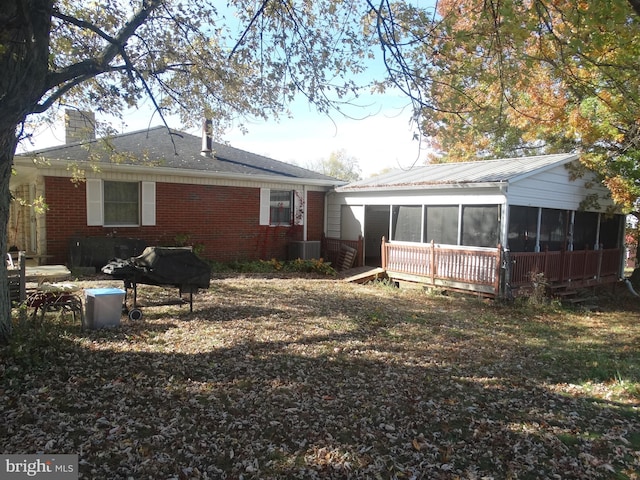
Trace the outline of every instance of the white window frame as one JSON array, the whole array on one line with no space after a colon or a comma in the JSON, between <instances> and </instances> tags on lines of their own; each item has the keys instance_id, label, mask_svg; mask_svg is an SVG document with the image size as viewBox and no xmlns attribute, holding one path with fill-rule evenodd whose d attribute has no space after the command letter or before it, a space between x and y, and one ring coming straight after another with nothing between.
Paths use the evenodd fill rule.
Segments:
<instances>
[{"instance_id":1,"label":"white window frame","mask_svg":"<svg viewBox=\"0 0 640 480\"><path fill-rule=\"evenodd\" d=\"M154 226L156 223L156 187L155 182L139 182L140 200L139 204L140 212L140 225L105 225L104 220L104 181L101 179L86 179L86 186L87 218L87 226L125 227Z\"/></svg>"},{"instance_id":2,"label":"white window frame","mask_svg":"<svg viewBox=\"0 0 640 480\"><path fill-rule=\"evenodd\" d=\"M291 218L289 223L273 223L271 220L271 195L272 189L269 188L260 188L260 200L259 225L277 226L281 226L304 225L304 213L302 209L304 208L304 200L301 193L295 190L279 189L273 189L275 191L287 191L291 193L291 202L290 206L291 210Z\"/></svg>"}]
</instances>

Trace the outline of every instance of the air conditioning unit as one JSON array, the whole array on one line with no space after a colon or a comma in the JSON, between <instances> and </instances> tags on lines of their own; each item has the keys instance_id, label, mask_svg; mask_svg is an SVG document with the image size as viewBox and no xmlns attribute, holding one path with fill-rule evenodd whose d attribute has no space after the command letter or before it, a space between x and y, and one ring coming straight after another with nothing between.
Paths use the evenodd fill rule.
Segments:
<instances>
[{"instance_id":1,"label":"air conditioning unit","mask_svg":"<svg viewBox=\"0 0 640 480\"><path fill-rule=\"evenodd\" d=\"M288 244L288 260L304 259L302 260L319 259L321 256L321 241L295 241Z\"/></svg>"}]
</instances>

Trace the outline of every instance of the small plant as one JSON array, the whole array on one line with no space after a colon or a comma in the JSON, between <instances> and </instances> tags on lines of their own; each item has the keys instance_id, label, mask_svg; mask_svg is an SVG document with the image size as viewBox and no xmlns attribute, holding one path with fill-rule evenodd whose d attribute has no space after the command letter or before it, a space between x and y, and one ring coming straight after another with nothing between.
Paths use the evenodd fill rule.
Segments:
<instances>
[{"instance_id":1,"label":"small plant","mask_svg":"<svg viewBox=\"0 0 640 480\"><path fill-rule=\"evenodd\" d=\"M317 273L325 275L336 275L336 272L329 262L324 262L323 258L306 260L298 258L298 259L288 262L285 267L285 270L303 273Z\"/></svg>"},{"instance_id":2,"label":"small plant","mask_svg":"<svg viewBox=\"0 0 640 480\"><path fill-rule=\"evenodd\" d=\"M273 258L269 260L241 261L236 261L225 263L215 262L211 262L213 272L222 273L230 272L245 273L262 273L285 272L312 273L317 273L323 275L335 276L336 272L329 262L325 262L322 258L306 260L298 259L286 262Z\"/></svg>"},{"instance_id":3,"label":"small plant","mask_svg":"<svg viewBox=\"0 0 640 480\"><path fill-rule=\"evenodd\" d=\"M193 251L197 256L201 256L205 249L204 244L194 244L191 240L191 236L188 234L177 234L174 238L174 246L183 247L192 247Z\"/></svg>"},{"instance_id":4,"label":"small plant","mask_svg":"<svg viewBox=\"0 0 640 480\"><path fill-rule=\"evenodd\" d=\"M379 288L391 289L396 290L398 287L397 283L392 280L388 278L377 278L371 282L374 285Z\"/></svg>"},{"instance_id":5,"label":"small plant","mask_svg":"<svg viewBox=\"0 0 640 480\"><path fill-rule=\"evenodd\" d=\"M260 261L263 263L268 267L275 271L281 271L283 268L283 263L274 258L273 258L268 261Z\"/></svg>"}]
</instances>

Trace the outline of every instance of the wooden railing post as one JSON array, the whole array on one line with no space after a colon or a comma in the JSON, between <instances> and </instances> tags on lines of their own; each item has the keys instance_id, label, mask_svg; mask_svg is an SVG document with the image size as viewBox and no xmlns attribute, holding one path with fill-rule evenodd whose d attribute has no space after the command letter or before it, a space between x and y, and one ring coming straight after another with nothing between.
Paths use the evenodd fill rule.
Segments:
<instances>
[{"instance_id":1,"label":"wooden railing post","mask_svg":"<svg viewBox=\"0 0 640 480\"><path fill-rule=\"evenodd\" d=\"M498 244L496 253L495 264L494 290L494 295L499 297L500 283L501 266L502 254L502 248L501 244Z\"/></svg>"},{"instance_id":2,"label":"wooden railing post","mask_svg":"<svg viewBox=\"0 0 640 480\"><path fill-rule=\"evenodd\" d=\"M381 243L381 266L385 271L387 268L387 256L386 241L385 236L382 236Z\"/></svg>"},{"instance_id":3,"label":"wooden railing post","mask_svg":"<svg viewBox=\"0 0 640 480\"><path fill-rule=\"evenodd\" d=\"M435 252L435 244L433 239L432 238L431 245L430 259L431 275L431 281L432 285L435 285L435 277L437 273L436 263Z\"/></svg>"}]
</instances>

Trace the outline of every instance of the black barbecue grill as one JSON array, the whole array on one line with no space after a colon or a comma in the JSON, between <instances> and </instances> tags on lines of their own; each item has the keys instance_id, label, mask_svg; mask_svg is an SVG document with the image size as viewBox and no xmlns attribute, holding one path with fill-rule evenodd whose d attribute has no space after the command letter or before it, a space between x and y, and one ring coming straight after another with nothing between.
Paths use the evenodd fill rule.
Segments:
<instances>
[{"instance_id":1,"label":"black barbecue grill","mask_svg":"<svg viewBox=\"0 0 640 480\"><path fill-rule=\"evenodd\" d=\"M210 266L193 253L191 247L147 247L140 256L130 258L126 260L118 259L113 259L100 270L116 279L123 280L125 288L125 309L129 290L133 291L133 308L127 312L132 319L140 319L142 314L137 305L137 284L143 284L161 286L170 286L179 289L180 299L185 294L189 294L190 311L193 312L193 294L197 293L199 289L208 289L210 284L211 270Z\"/></svg>"}]
</instances>

